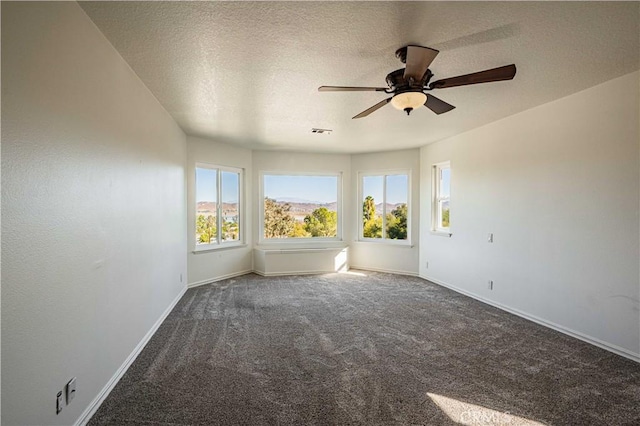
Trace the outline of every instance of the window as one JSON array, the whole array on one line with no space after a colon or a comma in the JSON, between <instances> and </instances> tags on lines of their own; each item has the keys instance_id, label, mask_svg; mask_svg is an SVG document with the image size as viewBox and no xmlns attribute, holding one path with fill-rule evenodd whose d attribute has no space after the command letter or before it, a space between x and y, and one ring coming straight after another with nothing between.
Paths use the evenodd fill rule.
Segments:
<instances>
[{"instance_id":1,"label":"window","mask_svg":"<svg viewBox=\"0 0 640 426\"><path fill-rule=\"evenodd\" d=\"M340 211L341 176L337 174L325 175L309 175L262 173L262 190L263 208L261 212L261 240L287 240L298 241L302 239L337 240L341 238Z\"/></svg>"},{"instance_id":2,"label":"window","mask_svg":"<svg viewBox=\"0 0 640 426\"><path fill-rule=\"evenodd\" d=\"M205 165L198 164L196 168L196 220L195 233L196 247L211 247L215 245L228 245L232 243L240 243L243 230L241 228L241 198L242 170L238 169Z\"/></svg>"},{"instance_id":3,"label":"window","mask_svg":"<svg viewBox=\"0 0 640 426\"><path fill-rule=\"evenodd\" d=\"M385 174L360 174L360 190L362 206L360 225L360 238L366 240L409 240L409 172L398 172Z\"/></svg>"},{"instance_id":4,"label":"window","mask_svg":"<svg viewBox=\"0 0 640 426\"><path fill-rule=\"evenodd\" d=\"M433 165L433 196L432 217L433 219L432 230L438 232L450 233L450 185L451 171L449 161Z\"/></svg>"}]
</instances>

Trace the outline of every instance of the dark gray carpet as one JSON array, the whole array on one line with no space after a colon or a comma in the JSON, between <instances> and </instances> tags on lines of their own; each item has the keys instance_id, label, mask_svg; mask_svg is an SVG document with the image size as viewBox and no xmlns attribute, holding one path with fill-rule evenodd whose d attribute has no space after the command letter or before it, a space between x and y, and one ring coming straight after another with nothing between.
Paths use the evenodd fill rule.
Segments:
<instances>
[{"instance_id":1,"label":"dark gray carpet","mask_svg":"<svg viewBox=\"0 0 640 426\"><path fill-rule=\"evenodd\" d=\"M430 425L455 424L640 425L640 364L504 312L418 278L363 272L366 276L343 274L265 278L253 274L189 290L91 420L90 425L296 424L399 424Z\"/></svg>"}]
</instances>

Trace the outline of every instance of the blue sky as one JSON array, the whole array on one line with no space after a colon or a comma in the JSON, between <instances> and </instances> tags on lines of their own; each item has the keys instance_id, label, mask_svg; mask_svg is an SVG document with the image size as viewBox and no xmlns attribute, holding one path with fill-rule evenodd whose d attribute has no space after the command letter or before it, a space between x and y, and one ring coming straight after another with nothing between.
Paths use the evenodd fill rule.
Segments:
<instances>
[{"instance_id":1,"label":"blue sky","mask_svg":"<svg viewBox=\"0 0 640 426\"><path fill-rule=\"evenodd\" d=\"M387 178L387 203L394 204L403 203L407 203L408 199L407 193L408 185L408 175L389 175ZM365 176L363 179L363 198L369 195L372 196L377 204L383 202L383 176Z\"/></svg>"},{"instance_id":2,"label":"blue sky","mask_svg":"<svg viewBox=\"0 0 640 426\"><path fill-rule=\"evenodd\" d=\"M450 196L450 180L451 172L450 168L447 168L442 170L441 191L441 195L446 197Z\"/></svg>"},{"instance_id":3,"label":"blue sky","mask_svg":"<svg viewBox=\"0 0 640 426\"><path fill-rule=\"evenodd\" d=\"M310 176L264 175L264 196L278 200L300 200L324 203L329 203L337 201L337 176ZM216 202L216 170L201 168L196 168L196 202L207 201ZM387 202L393 204L406 203L408 198L407 193L407 175L388 175L387 180ZM230 203L238 202L238 177L235 173L223 171L222 187L223 195L223 202ZM377 203L382 202L383 176L365 176L363 182L363 196L372 195ZM448 188L449 172L442 176L447 183L444 187Z\"/></svg>"},{"instance_id":4,"label":"blue sky","mask_svg":"<svg viewBox=\"0 0 640 426\"><path fill-rule=\"evenodd\" d=\"M196 168L196 202L207 201L216 201L216 180L217 182L216 170L201 168ZM237 203L238 199L238 176L236 173L223 171L222 174L222 201L226 203Z\"/></svg>"},{"instance_id":5,"label":"blue sky","mask_svg":"<svg viewBox=\"0 0 640 426\"><path fill-rule=\"evenodd\" d=\"M311 201L322 203L328 203L337 201L337 176L304 176L264 175L264 196L270 198L278 200L284 199L289 201L292 199Z\"/></svg>"}]
</instances>

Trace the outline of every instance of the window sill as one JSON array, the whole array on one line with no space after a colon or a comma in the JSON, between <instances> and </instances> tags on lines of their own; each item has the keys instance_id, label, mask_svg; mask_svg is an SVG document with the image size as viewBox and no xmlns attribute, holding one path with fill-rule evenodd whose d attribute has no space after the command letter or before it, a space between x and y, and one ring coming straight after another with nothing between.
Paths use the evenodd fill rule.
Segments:
<instances>
[{"instance_id":1,"label":"window sill","mask_svg":"<svg viewBox=\"0 0 640 426\"><path fill-rule=\"evenodd\" d=\"M384 239L361 239L353 241L358 243L389 246L403 248L414 248L415 246L409 242L405 241L401 241Z\"/></svg>"},{"instance_id":2,"label":"window sill","mask_svg":"<svg viewBox=\"0 0 640 426\"><path fill-rule=\"evenodd\" d=\"M430 230L431 235L438 236L447 237L451 238L453 234L451 232L441 231L436 231L432 230L431 232Z\"/></svg>"},{"instance_id":3,"label":"window sill","mask_svg":"<svg viewBox=\"0 0 640 426\"><path fill-rule=\"evenodd\" d=\"M348 246L343 240L325 240L323 241L281 241L283 242L275 241L263 241L256 245L254 249L263 250L293 250L316 249L342 249Z\"/></svg>"},{"instance_id":4,"label":"window sill","mask_svg":"<svg viewBox=\"0 0 640 426\"><path fill-rule=\"evenodd\" d=\"M244 243L229 243L229 244L198 246L194 250L190 251L194 254L216 251L225 250L229 250L239 248L246 248L248 244Z\"/></svg>"},{"instance_id":5,"label":"window sill","mask_svg":"<svg viewBox=\"0 0 640 426\"><path fill-rule=\"evenodd\" d=\"M337 245L344 244L344 242L341 238L307 237L309 238L303 237L295 238L279 238L263 239L259 240L258 245L262 246L281 245L292 245L296 244L303 245L309 245L311 246L321 244L332 244Z\"/></svg>"}]
</instances>

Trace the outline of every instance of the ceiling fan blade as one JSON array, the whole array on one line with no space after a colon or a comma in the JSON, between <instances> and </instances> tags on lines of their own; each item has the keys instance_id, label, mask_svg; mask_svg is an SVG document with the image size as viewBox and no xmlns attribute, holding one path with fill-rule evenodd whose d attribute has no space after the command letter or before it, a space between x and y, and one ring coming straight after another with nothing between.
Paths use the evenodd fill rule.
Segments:
<instances>
[{"instance_id":1,"label":"ceiling fan blade","mask_svg":"<svg viewBox=\"0 0 640 426\"><path fill-rule=\"evenodd\" d=\"M319 92L342 91L385 91L389 88L371 87L356 87L334 86L320 86L318 89Z\"/></svg>"},{"instance_id":2,"label":"ceiling fan blade","mask_svg":"<svg viewBox=\"0 0 640 426\"><path fill-rule=\"evenodd\" d=\"M391 101L392 97L390 97L384 100L365 110L352 118L353 119L362 118L367 116L373 112L379 109L387 104Z\"/></svg>"},{"instance_id":3,"label":"ceiling fan blade","mask_svg":"<svg viewBox=\"0 0 640 426\"><path fill-rule=\"evenodd\" d=\"M516 66L512 64L504 66L470 74L439 80L434 82L429 85L429 89L436 89L453 87L467 85L483 83L498 81L509 80L513 79L516 73Z\"/></svg>"},{"instance_id":4,"label":"ceiling fan blade","mask_svg":"<svg viewBox=\"0 0 640 426\"><path fill-rule=\"evenodd\" d=\"M454 109L455 107L430 94L427 94L427 99L424 106L428 108L438 115L444 113L448 112Z\"/></svg>"},{"instance_id":5,"label":"ceiling fan blade","mask_svg":"<svg viewBox=\"0 0 640 426\"><path fill-rule=\"evenodd\" d=\"M409 79L413 79L413 81L417 83L421 82L429 66L438 54L440 51L431 48L409 45L411 46L407 46L406 61L406 66L404 76L405 81L409 81Z\"/></svg>"}]
</instances>

